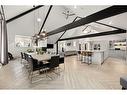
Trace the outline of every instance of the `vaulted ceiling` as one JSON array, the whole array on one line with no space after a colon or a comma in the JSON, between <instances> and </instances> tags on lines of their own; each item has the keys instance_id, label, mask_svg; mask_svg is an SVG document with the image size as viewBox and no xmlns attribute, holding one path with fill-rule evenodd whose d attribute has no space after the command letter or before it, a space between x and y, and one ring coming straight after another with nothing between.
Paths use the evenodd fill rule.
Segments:
<instances>
[{"instance_id":1,"label":"vaulted ceiling","mask_svg":"<svg viewBox=\"0 0 127 95\"><path fill-rule=\"evenodd\" d=\"M52 9L44 26L44 30L45 28L47 32L48 32L58 28L62 26L72 22L77 16L81 17L85 17L97 12L106 8L111 7L107 5L105 6L92 5L72 6L58 6L54 5ZM26 15L30 15L33 17L33 21L31 18L32 21L29 21L34 24L30 27L34 27L34 32L28 31L28 30L23 32L22 34L25 34L25 33L30 36L33 35L35 34L33 33L38 33L41 26L44 20L48 10L49 6L48 5L41 8L40 8L33 12ZM126 21L127 13L123 13L123 14L118 15L108 18L98 21L99 22L114 26L116 26L123 29L127 29L127 23ZM4 5L5 15L7 20L23 12L32 8L34 7L32 6L15 6L17 5L12 6L6 5L5 7ZM93 22L93 23L88 24L90 25L88 29L85 30L87 31L91 31L89 34L97 33L114 30L116 29L112 28L102 25L98 24ZM73 37L83 35L85 35L89 33L84 33L83 30L87 25L85 25L80 27L79 27L69 30L63 35L62 39L64 38ZM48 42L51 43L55 43L64 31L62 32L48 37ZM24 20L25 21L20 24L19 23L21 22L18 20L12 21L16 23L12 25L11 26L11 22L8 26L10 25L11 27L15 28L15 24L22 25L24 23L26 23L24 17L21 17L20 19L22 18L22 22L24 18ZM76 14L74 15L70 16L69 15L67 19L67 15L63 14L64 12L69 11L71 15L72 14ZM37 22L37 18L41 18L41 22ZM123 34L118 35L120 36L123 37ZM13 33L16 34L20 34L22 33ZM31 26L27 27L25 28L31 28L29 27ZM16 31L19 32L21 31ZM26 18L28 19L30 18ZM118 37L117 35L116 37ZM27 32L29 33L26 33Z\"/></svg>"}]
</instances>

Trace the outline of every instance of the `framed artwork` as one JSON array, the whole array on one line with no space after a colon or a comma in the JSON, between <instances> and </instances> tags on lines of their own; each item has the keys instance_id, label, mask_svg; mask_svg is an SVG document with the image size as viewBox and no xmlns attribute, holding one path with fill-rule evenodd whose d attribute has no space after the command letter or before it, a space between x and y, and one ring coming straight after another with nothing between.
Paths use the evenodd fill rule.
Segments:
<instances>
[{"instance_id":1,"label":"framed artwork","mask_svg":"<svg viewBox=\"0 0 127 95\"><path fill-rule=\"evenodd\" d=\"M15 36L15 46L18 47L31 47L32 42L32 38L28 36L16 35Z\"/></svg>"}]
</instances>

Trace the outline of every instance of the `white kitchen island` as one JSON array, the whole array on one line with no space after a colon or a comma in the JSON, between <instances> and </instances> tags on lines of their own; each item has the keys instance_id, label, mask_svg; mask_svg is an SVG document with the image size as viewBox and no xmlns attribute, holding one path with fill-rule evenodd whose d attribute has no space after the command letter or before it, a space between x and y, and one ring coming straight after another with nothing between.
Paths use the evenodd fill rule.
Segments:
<instances>
[{"instance_id":1,"label":"white kitchen island","mask_svg":"<svg viewBox=\"0 0 127 95\"><path fill-rule=\"evenodd\" d=\"M92 57L92 64L101 64L99 65L103 64L105 58L104 57L104 51L100 50L93 50L90 52L93 52Z\"/></svg>"},{"instance_id":2,"label":"white kitchen island","mask_svg":"<svg viewBox=\"0 0 127 95\"><path fill-rule=\"evenodd\" d=\"M81 56L82 60L81 58L82 62L87 63L88 63L88 60L91 60L91 63L94 64L99 64L100 65L104 63L104 61L108 56L108 51L104 50L106 51L102 50L85 50L85 51L81 51L82 53L81 55L82 57ZM92 57L89 57L85 55L83 55L83 52L85 53L86 52L92 52Z\"/></svg>"}]
</instances>

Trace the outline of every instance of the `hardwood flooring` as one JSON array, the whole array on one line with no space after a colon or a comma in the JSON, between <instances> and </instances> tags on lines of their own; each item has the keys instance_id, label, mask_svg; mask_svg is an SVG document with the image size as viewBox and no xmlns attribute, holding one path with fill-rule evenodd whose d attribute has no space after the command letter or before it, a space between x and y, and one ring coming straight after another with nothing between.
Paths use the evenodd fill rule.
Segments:
<instances>
[{"instance_id":1,"label":"hardwood flooring","mask_svg":"<svg viewBox=\"0 0 127 95\"><path fill-rule=\"evenodd\" d=\"M50 78L46 78L43 74L40 76L45 78L41 78L41 80L37 82L31 84L29 79L28 78L28 73L25 67L20 63L20 59L18 59L11 61L10 62L8 65L3 66L0 70L0 89L121 89L120 83L119 83L121 75L122 76L126 76L127 74L127 64L125 64L125 62L119 59L113 58L109 58L105 61L103 65L92 65L94 64L88 65L77 60L77 56L70 56L65 58L65 70L61 72L60 76L56 76L55 74L49 74L51 75L55 78L52 80ZM62 64L59 66L63 69L64 69L64 65Z\"/></svg>"}]
</instances>

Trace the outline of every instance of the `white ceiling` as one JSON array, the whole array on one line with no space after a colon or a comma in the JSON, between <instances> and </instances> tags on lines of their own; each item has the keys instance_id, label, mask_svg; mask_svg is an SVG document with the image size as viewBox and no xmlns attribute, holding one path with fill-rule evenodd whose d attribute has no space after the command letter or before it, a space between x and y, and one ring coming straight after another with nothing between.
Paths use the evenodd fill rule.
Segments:
<instances>
[{"instance_id":1,"label":"white ceiling","mask_svg":"<svg viewBox=\"0 0 127 95\"><path fill-rule=\"evenodd\" d=\"M85 17L97 12L106 8L110 6L91 5L84 5L76 6L76 8L73 7L75 6L58 6L54 5L52 9L46 22L44 27L48 33L50 31L58 28L72 22L75 18L76 16ZM108 24L119 27L125 29L127 29L127 23L126 21L127 13L123 13L125 14L122 14L112 17L102 20L98 21L106 24ZM23 12L32 8L34 6L19 6L14 5L14 6L7 5L5 6L4 7L6 19L9 19ZM82 32L82 31L87 25L79 27L78 27L67 31L62 38L75 37L73 36L87 35ZM115 29L105 26L94 23L90 23L89 25L91 25L91 30L95 32L90 32L93 33L98 32L102 32L114 30ZM41 24L44 20L45 16L47 13L49 6L46 6L42 8L38 8L40 9L35 11L37 17L38 13L39 10L39 16L41 17L42 21L39 25L39 30L41 26ZM59 38L62 33L60 33L49 37L48 39L49 43L55 43L58 38ZM62 13L66 11L67 10L71 11L71 13L75 13L77 15L71 16L67 19L66 20L66 16L63 14ZM36 28L38 28L37 24L36 26L35 24ZM30 14L33 15L35 14ZM17 23L19 22L14 22ZM36 20L32 20L34 21ZM36 22L32 22L34 23ZM117 35L116 37L118 37Z\"/></svg>"},{"instance_id":2,"label":"white ceiling","mask_svg":"<svg viewBox=\"0 0 127 95\"><path fill-rule=\"evenodd\" d=\"M88 34L100 33L100 32L112 31L112 30L116 30L116 29L107 26L104 26L104 25L96 24L96 23L91 23L87 25L86 25L79 27L67 31L66 33L63 35L62 40L63 38L69 38L69 37L81 36L81 35L88 35ZM88 31L88 32L91 31L90 33L85 33L83 31L85 29L86 31ZM89 27L88 25L90 25ZM88 28L86 28L88 26ZM86 28L86 29L85 28Z\"/></svg>"},{"instance_id":3,"label":"white ceiling","mask_svg":"<svg viewBox=\"0 0 127 95\"><path fill-rule=\"evenodd\" d=\"M122 13L122 14L111 17L98 21L100 22L114 26L127 30L127 20L126 22L127 16L127 11L126 13Z\"/></svg>"},{"instance_id":4,"label":"white ceiling","mask_svg":"<svg viewBox=\"0 0 127 95\"><path fill-rule=\"evenodd\" d=\"M102 5L104 6L100 5L99 6L97 5L84 5L86 6L82 5L77 6L79 5L75 6L63 6L66 10L66 8L69 9L74 12L77 16L84 17L85 17L97 12L106 8L110 6L108 5Z\"/></svg>"},{"instance_id":5,"label":"white ceiling","mask_svg":"<svg viewBox=\"0 0 127 95\"><path fill-rule=\"evenodd\" d=\"M7 20L19 14L32 8L34 7L32 6L26 6L12 5L8 5L4 6L4 8L5 16Z\"/></svg>"}]
</instances>

